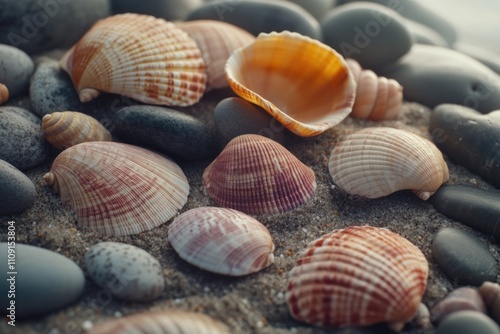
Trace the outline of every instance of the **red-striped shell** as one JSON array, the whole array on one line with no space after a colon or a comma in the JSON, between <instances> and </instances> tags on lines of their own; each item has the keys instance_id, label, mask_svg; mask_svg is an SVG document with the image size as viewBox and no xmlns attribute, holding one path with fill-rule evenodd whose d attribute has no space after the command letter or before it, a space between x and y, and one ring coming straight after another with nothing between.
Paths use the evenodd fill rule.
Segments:
<instances>
[{"instance_id":1,"label":"red-striped shell","mask_svg":"<svg viewBox=\"0 0 500 334\"><path fill-rule=\"evenodd\" d=\"M281 213L298 207L314 196L316 185L315 175L312 169L306 166L285 148L277 142L259 135L248 134L239 136L230 141L219 155L205 170L203 174L203 184L209 196L220 206L231 208L250 214L270 214Z\"/></svg>"},{"instance_id":2,"label":"red-striped shell","mask_svg":"<svg viewBox=\"0 0 500 334\"><path fill-rule=\"evenodd\" d=\"M428 263L421 251L408 240L386 229L367 226L354 226L331 232L310 243L307 249L299 254L296 265L290 272L286 296L290 312L294 318L307 323L322 326L365 326L386 321L393 324L409 321L416 313L426 288L428 273Z\"/></svg>"}]
</instances>

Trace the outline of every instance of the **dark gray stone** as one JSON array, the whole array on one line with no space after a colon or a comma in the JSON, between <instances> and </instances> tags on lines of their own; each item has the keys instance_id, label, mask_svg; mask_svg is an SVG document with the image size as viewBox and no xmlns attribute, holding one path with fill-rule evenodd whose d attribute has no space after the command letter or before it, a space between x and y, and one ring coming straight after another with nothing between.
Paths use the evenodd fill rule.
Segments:
<instances>
[{"instance_id":1,"label":"dark gray stone","mask_svg":"<svg viewBox=\"0 0 500 334\"><path fill-rule=\"evenodd\" d=\"M307 0L289 0L292 2L297 4L302 7L306 10L312 15L316 18L319 19L327 13L330 9L336 5L337 0L313 0L315 1Z\"/></svg>"},{"instance_id":2,"label":"dark gray stone","mask_svg":"<svg viewBox=\"0 0 500 334\"><path fill-rule=\"evenodd\" d=\"M320 21L324 43L330 46L347 58L354 58L365 68L373 69L393 62L405 55L412 47L413 41L409 31L406 27L403 20L398 13L384 6L366 2L356 2L336 7L326 14Z\"/></svg>"},{"instance_id":3,"label":"dark gray stone","mask_svg":"<svg viewBox=\"0 0 500 334\"><path fill-rule=\"evenodd\" d=\"M0 216L4 215L19 214L30 208L34 203L36 196L36 190L32 181L25 175L13 166L5 161L0 160Z\"/></svg>"},{"instance_id":4,"label":"dark gray stone","mask_svg":"<svg viewBox=\"0 0 500 334\"><path fill-rule=\"evenodd\" d=\"M432 244L432 249L433 255L440 267L449 279L456 284L465 285L480 286L483 282L488 281L496 282L496 276L498 272L495 260L485 244L477 238L464 230L453 228L442 228L436 235Z\"/></svg>"},{"instance_id":5,"label":"dark gray stone","mask_svg":"<svg viewBox=\"0 0 500 334\"><path fill-rule=\"evenodd\" d=\"M26 53L19 49L8 45L0 45L0 82L7 86L10 98L17 96L27 91L30 78L34 70L34 65L32 60Z\"/></svg>"},{"instance_id":6,"label":"dark gray stone","mask_svg":"<svg viewBox=\"0 0 500 334\"><path fill-rule=\"evenodd\" d=\"M466 310L468 311L458 311L446 317L439 325L435 334L500 334L500 329L493 319L482 313L475 311Z\"/></svg>"},{"instance_id":7,"label":"dark gray stone","mask_svg":"<svg viewBox=\"0 0 500 334\"><path fill-rule=\"evenodd\" d=\"M201 160L214 157L218 150L215 137L206 124L195 118L182 112L164 107L143 105L126 107L117 112L113 120L113 135L117 136L124 141L130 143L150 147L168 155L186 160Z\"/></svg>"},{"instance_id":8,"label":"dark gray stone","mask_svg":"<svg viewBox=\"0 0 500 334\"><path fill-rule=\"evenodd\" d=\"M489 50L479 47L472 45L461 43L455 43L453 46L454 49L479 61L494 71L498 74L500 74L500 55Z\"/></svg>"},{"instance_id":9,"label":"dark gray stone","mask_svg":"<svg viewBox=\"0 0 500 334\"><path fill-rule=\"evenodd\" d=\"M145 1L129 0L111 0L112 10L114 14L125 13L135 13L151 15L172 21L175 20L184 20L191 11L202 4L203 4L203 0L149 0Z\"/></svg>"},{"instance_id":10,"label":"dark gray stone","mask_svg":"<svg viewBox=\"0 0 500 334\"><path fill-rule=\"evenodd\" d=\"M430 28L410 19L404 19L404 22L411 34L415 43L447 47L448 45L445 39L435 31Z\"/></svg>"}]
</instances>

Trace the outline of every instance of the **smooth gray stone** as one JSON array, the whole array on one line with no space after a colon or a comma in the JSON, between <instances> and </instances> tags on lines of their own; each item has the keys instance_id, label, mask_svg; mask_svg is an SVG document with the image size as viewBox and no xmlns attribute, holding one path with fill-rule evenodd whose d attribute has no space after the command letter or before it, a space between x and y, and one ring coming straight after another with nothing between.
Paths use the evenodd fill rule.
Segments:
<instances>
[{"instance_id":1,"label":"smooth gray stone","mask_svg":"<svg viewBox=\"0 0 500 334\"><path fill-rule=\"evenodd\" d=\"M323 37L323 42L342 54L346 58L354 58L365 68L374 69L393 62L405 55L411 49L413 42L412 37L401 16L396 12L382 5L366 2L356 2L336 7L326 14L320 21Z\"/></svg>"},{"instance_id":2,"label":"smooth gray stone","mask_svg":"<svg viewBox=\"0 0 500 334\"><path fill-rule=\"evenodd\" d=\"M206 19L223 21L240 27L248 31L254 35L264 32L280 31L287 30L305 35L321 41L321 30L318 21L304 9L296 4L281 0L246 0L232 1L224 0L222 1L212 1L201 6L192 11L188 16L187 20L202 20Z\"/></svg>"},{"instance_id":3,"label":"smooth gray stone","mask_svg":"<svg viewBox=\"0 0 500 334\"><path fill-rule=\"evenodd\" d=\"M29 112L16 107L11 107L5 106L0 108L0 159L4 160L21 170L26 170L42 163L47 157L49 153L49 146L46 141L42 130L39 123L34 121L32 116L25 116Z\"/></svg>"},{"instance_id":4,"label":"smooth gray stone","mask_svg":"<svg viewBox=\"0 0 500 334\"><path fill-rule=\"evenodd\" d=\"M96 21L110 15L110 9L109 0L46 0L42 1L36 0L2 0L0 15L0 43L7 44L17 47L30 54L39 53L60 47L69 47L79 39L90 27Z\"/></svg>"},{"instance_id":5,"label":"smooth gray stone","mask_svg":"<svg viewBox=\"0 0 500 334\"><path fill-rule=\"evenodd\" d=\"M149 0L145 1L129 0L111 0L112 10L114 14L125 13L135 13L151 15L171 21L176 20L184 20L191 11L202 4L203 4L203 0Z\"/></svg>"},{"instance_id":6,"label":"smooth gray stone","mask_svg":"<svg viewBox=\"0 0 500 334\"><path fill-rule=\"evenodd\" d=\"M337 0L312 0L314 1L308 0L288 0L302 7L303 8L316 18L319 19L327 13L330 9L336 5Z\"/></svg>"},{"instance_id":7,"label":"smooth gray stone","mask_svg":"<svg viewBox=\"0 0 500 334\"><path fill-rule=\"evenodd\" d=\"M113 125L113 135L117 136L124 141L133 144L150 147L170 156L192 161L210 158L216 155L218 149L215 137L208 127L208 126L192 116L176 110L159 106L138 105L123 108L116 113L112 123Z\"/></svg>"},{"instance_id":8,"label":"smooth gray stone","mask_svg":"<svg viewBox=\"0 0 500 334\"><path fill-rule=\"evenodd\" d=\"M7 86L9 90L9 97L11 98L19 95L27 91L30 78L34 70L34 65L32 60L26 53L19 49L8 45L0 45L0 82Z\"/></svg>"},{"instance_id":9,"label":"smooth gray stone","mask_svg":"<svg viewBox=\"0 0 500 334\"><path fill-rule=\"evenodd\" d=\"M6 215L19 214L30 208L33 204L36 198L36 191L35 186L29 178L12 165L3 160L0 160L0 216Z\"/></svg>"},{"instance_id":10,"label":"smooth gray stone","mask_svg":"<svg viewBox=\"0 0 500 334\"><path fill-rule=\"evenodd\" d=\"M433 255L439 266L450 280L455 284L464 285L480 286L483 282L488 281L496 282L496 276L498 272L495 259L485 244L480 240L471 234L463 230L455 228L443 228L435 235L432 245L432 249Z\"/></svg>"},{"instance_id":11,"label":"smooth gray stone","mask_svg":"<svg viewBox=\"0 0 500 334\"><path fill-rule=\"evenodd\" d=\"M439 325L435 334L500 334L500 329L493 319L482 313L475 311L466 310L468 311L458 311L446 317Z\"/></svg>"},{"instance_id":12,"label":"smooth gray stone","mask_svg":"<svg viewBox=\"0 0 500 334\"><path fill-rule=\"evenodd\" d=\"M489 50L479 47L472 45L461 43L455 43L453 46L454 49L475 59L482 63L494 71L498 74L500 74L500 55Z\"/></svg>"},{"instance_id":13,"label":"smooth gray stone","mask_svg":"<svg viewBox=\"0 0 500 334\"><path fill-rule=\"evenodd\" d=\"M406 55L395 63L379 69L376 74L397 80L404 88L404 96L405 100L416 102L423 104L431 108L444 103L461 104L482 112L487 113L500 108L500 76L491 69L472 58L454 50L430 45L415 44Z\"/></svg>"},{"instance_id":14,"label":"smooth gray stone","mask_svg":"<svg viewBox=\"0 0 500 334\"><path fill-rule=\"evenodd\" d=\"M8 264L8 243L3 241L0 245L0 266L0 295L0 307L2 315L11 313L7 309L10 305L11 300L15 300L15 319L47 314L76 302L84 290L85 280L83 272L78 265L69 258L49 250L19 243L15 243L15 266L11 269ZM8 298L10 287L9 280L11 276L15 276L15 298ZM10 272L17 272L17 274L7 274Z\"/></svg>"},{"instance_id":15,"label":"smooth gray stone","mask_svg":"<svg viewBox=\"0 0 500 334\"><path fill-rule=\"evenodd\" d=\"M417 22L409 19L404 19L404 22L411 34L415 43L447 47L448 45L446 41L442 36L432 29Z\"/></svg>"}]
</instances>

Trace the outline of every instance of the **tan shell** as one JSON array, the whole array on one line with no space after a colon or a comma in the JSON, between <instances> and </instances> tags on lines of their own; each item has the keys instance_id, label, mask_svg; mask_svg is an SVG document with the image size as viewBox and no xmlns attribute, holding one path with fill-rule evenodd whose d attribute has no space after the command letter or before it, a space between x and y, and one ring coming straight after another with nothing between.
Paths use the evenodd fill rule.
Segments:
<instances>
[{"instance_id":1,"label":"tan shell","mask_svg":"<svg viewBox=\"0 0 500 334\"><path fill-rule=\"evenodd\" d=\"M3 84L0 83L0 105L1 105L7 101L9 97L9 91L7 87Z\"/></svg>"},{"instance_id":2,"label":"tan shell","mask_svg":"<svg viewBox=\"0 0 500 334\"><path fill-rule=\"evenodd\" d=\"M253 43L234 52L226 64L226 75L230 86L236 94L248 101L258 105L263 108L290 130L298 135L307 137L317 135L341 122L351 111L354 101L356 85L352 74L342 56L334 50L318 41L296 33L286 31L278 33L261 33Z\"/></svg>"},{"instance_id":3,"label":"tan shell","mask_svg":"<svg viewBox=\"0 0 500 334\"><path fill-rule=\"evenodd\" d=\"M377 76L372 70L363 70L360 65L356 60L349 58L346 61L354 75L357 84L356 97L350 116L357 118L367 119L376 121L381 120L387 120L396 119L402 110L403 104L403 87L395 80Z\"/></svg>"},{"instance_id":4,"label":"tan shell","mask_svg":"<svg viewBox=\"0 0 500 334\"><path fill-rule=\"evenodd\" d=\"M233 276L240 276L250 274L261 270L274 263L274 245L270 234L266 227L254 218L236 210L216 207L201 207L185 212L176 218L169 226L168 235L169 242L181 258L198 267L214 273Z\"/></svg>"},{"instance_id":5,"label":"tan shell","mask_svg":"<svg viewBox=\"0 0 500 334\"><path fill-rule=\"evenodd\" d=\"M73 146L61 152L52 164L51 171L44 176L46 182L54 187L63 201L68 202L78 215L78 224L81 229L94 231L109 236L118 236L136 234L150 230L164 223L174 216L186 203L189 190L187 179L179 166L169 159L142 148L126 144L111 142L88 142Z\"/></svg>"},{"instance_id":6,"label":"tan shell","mask_svg":"<svg viewBox=\"0 0 500 334\"><path fill-rule=\"evenodd\" d=\"M207 84L206 91L228 86L228 82L225 75L224 68L227 60L234 51L239 48L250 44L255 40L255 36L244 30L231 24L225 22L210 20L196 20L194 21L175 22L176 26L187 32L190 37L195 41L200 49L206 65L207 77Z\"/></svg>"},{"instance_id":7,"label":"tan shell","mask_svg":"<svg viewBox=\"0 0 500 334\"><path fill-rule=\"evenodd\" d=\"M442 154L434 144L426 139L407 131L384 127L366 128L355 133L347 136L332 150L329 161L329 171L335 183L341 188L351 194L371 198L376 198L386 196L394 192L405 189L410 189L423 200L427 200L449 177L448 168Z\"/></svg>"},{"instance_id":8,"label":"tan shell","mask_svg":"<svg viewBox=\"0 0 500 334\"><path fill-rule=\"evenodd\" d=\"M488 309L490 315L497 323L500 322L500 284L486 281L479 288L479 292L484 302Z\"/></svg>"},{"instance_id":9,"label":"tan shell","mask_svg":"<svg viewBox=\"0 0 500 334\"><path fill-rule=\"evenodd\" d=\"M145 103L175 106L188 106L198 102L204 93L206 81L205 64L196 43L183 31L170 22L147 15L131 14L119 14L100 20L64 55L60 62L61 67L69 73L82 102L88 102L103 92L114 93L130 97Z\"/></svg>"},{"instance_id":10,"label":"tan shell","mask_svg":"<svg viewBox=\"0 0 500 334\"><path fill-rule=\"evenodd\" d=\"M112 134L97 120L90 116L79 112L71 111L65 111L63 112L55 112L43 116L42 121L42 128L44 131L46 140L57 148L63 150L69 147L83 142L96 141L112 141Z\"/></svg>"},{"instance_id":11,"label":"tan shell","mask_svg":"<svg viewBox=\"0 0 500 334\"><path fill-rule=\"evenodd\" d=\"M386 229L367 226L354 226L331 232L310 243L307 249L299 254L295 267L290 271L286 297L291 314L297 320L320 326L365 326L386 321L396 327L412 318L416 313L426 288L428 273L428 263L421 251L408 240Z\"/></svg>"},{"instance_id":12,"label":"tan shell","mask_svg":"<svg viewBox=\"0 0 500 334\"><path fill-rule=\"evenodd\" d=\"M275 214L291 210L301 205L314 196L316 185L315 175L311 168L306 166L281 145L270 139L258 135L248 134L239 136L230 141L219 155L205 170L203 174L203 184L208 194L218 205L238 210L248 214Z\"/></svg>"}]
</instances>

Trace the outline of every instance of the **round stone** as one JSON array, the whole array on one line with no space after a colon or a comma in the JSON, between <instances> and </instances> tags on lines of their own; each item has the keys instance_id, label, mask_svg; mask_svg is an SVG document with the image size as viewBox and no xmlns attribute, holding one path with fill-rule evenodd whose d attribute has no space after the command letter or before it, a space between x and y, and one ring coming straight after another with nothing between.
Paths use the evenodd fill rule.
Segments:
<instances>
[{"instance_id":1,"label":"round stone","mask_svg":"<svg viewBox=\"0 0 500 334\"><path fill-rule=\"evenodd\" d=\"M337 0L313 0L315 1L307 0L289 0L292 2L297 4L302 7L306 10L317 19L321 18L327 12L336 4Z\"/></svg>"},{"instance_id":2,"label":"round stone","mask_svg":"<svg viewBox=\"0 0 500 334\"><path fill-rule=\"evenodd\" d=\"M151 15L172 21L177 20L184 20L190 11L203 4L203 0L150 0L146 1L128 0L111 0L112 9L114 14L125 13L135 13Z\"/></svg>"},{"instance_id":3,"label":"round stone","mask_svg":"<svg viewBox=\"0 0 500 334\"><path fill-rule=\"evenodd\" d=\"M29 178L12 165L0 159L0 216L15 214L19 214L30 208L34 203L36 196L36 191L35 186Z\"/></svg>"},{"instance_id":4,"label":"round stone","mask_svg":"<svg viewBox=\"0 0 500 334\"><path fill-rule=\"evenodd\" d=\"M436 334L470 334L474 333L489 334L500 334L500 329L493 319L480 312L474 311L458 311L446 317L439 325Z\"/></svg>"},{"instance_id":5,"label":"round stone","mask_svg":"<svg viewBox=\"0 0 500 334\"><path fill-rule=\"evenodd\" d=\"M91 247L85 255L85 261L87 272L95 283L99 286L109 290L112 294L118 298L129 301L137 301L141 302L154 300L161 295L164 289L164 281L160 264L155 258L143 249L127 244L115 242L101 242Z\"/></svg>"},{"instance_id":6,"label":"round stone","mask_svg":"<svg viewBox=\"0 0 500 334\"><path fill-rule=\"evenodd\" d=\"M31 58L26 53L19 49L8 45L0 45L0 82L7 86L10 98L14 97L23 93L28 89L30 78L34 70L34 64Z\"/></svg>"},{"instance_id":7,"label":"round stone","mask_svg":"<svg viewBox=\"0 0 500 334\"><path fill-rule=\"evenodd\" d=\"M365 68L374 69L393 62L400 58L408 52L412 46L412 37L403 20L397 12L379 4L363 2L357 3L356 2L336 7L326 14L320 21L324 43L330 46L347 58L354 58Z\"/></svg>"},{"instance_id":8,"label":"round stone","mask_svg":"<svg viewBox=\"0 0 500 334\"><path fill-rule=\"evenodd\" d=\"M489 50L483 48L468 44L464 43L455 43L453 46L454 49L479 61L500 75L500 55Z\"/></svg>"},{"instance_id":9,"label":"round stone","mask_svg":"<svg viewBox=\"0 0 500 334\"><path fill-rule=\"evenodd\" d=\"M411 34L415 43L422 44L434 45L438 46L447 47L447 43L445 39L435 31L430 28L410 19L404 19L404 22Z\"/></svg>"},{"instance_id":10,"label":"round stone","mask_svg":"<svg viewBox=\"0 0 500 334\"><path fill-rule=\"evenodd\" d=\"M13 248L9 241L0 243L0 257L5 260L0 261L1 278L0 283L0 292L2 296L0 300L0 308L3 315L12 313L8 308L14 305L16 318L43 315L59 309L76 302L84 290L85 280L83 272L77 264L67 257L46 249L18 243ZM16 226L9 222L5 230L6 235L10 226ZM15 297L9 297L9 291L14 290ZM9 264L8 259L16 259Z\"/></svg>"},{"instance_id":11,"label":"round stone","mask_svg":"<svg viewBox=\"0 0 500 334\"><path fill-rule=\"evenodd\" d=\"M455 284L464 285L480 286L483 282L488 281L496 282L497 269L495 260L485 244L480 240L466 231L455 228L442 228L436 235L432 244L432 249L433 255L440 267L449 279Z\"/></svg>"}]
</instances>

